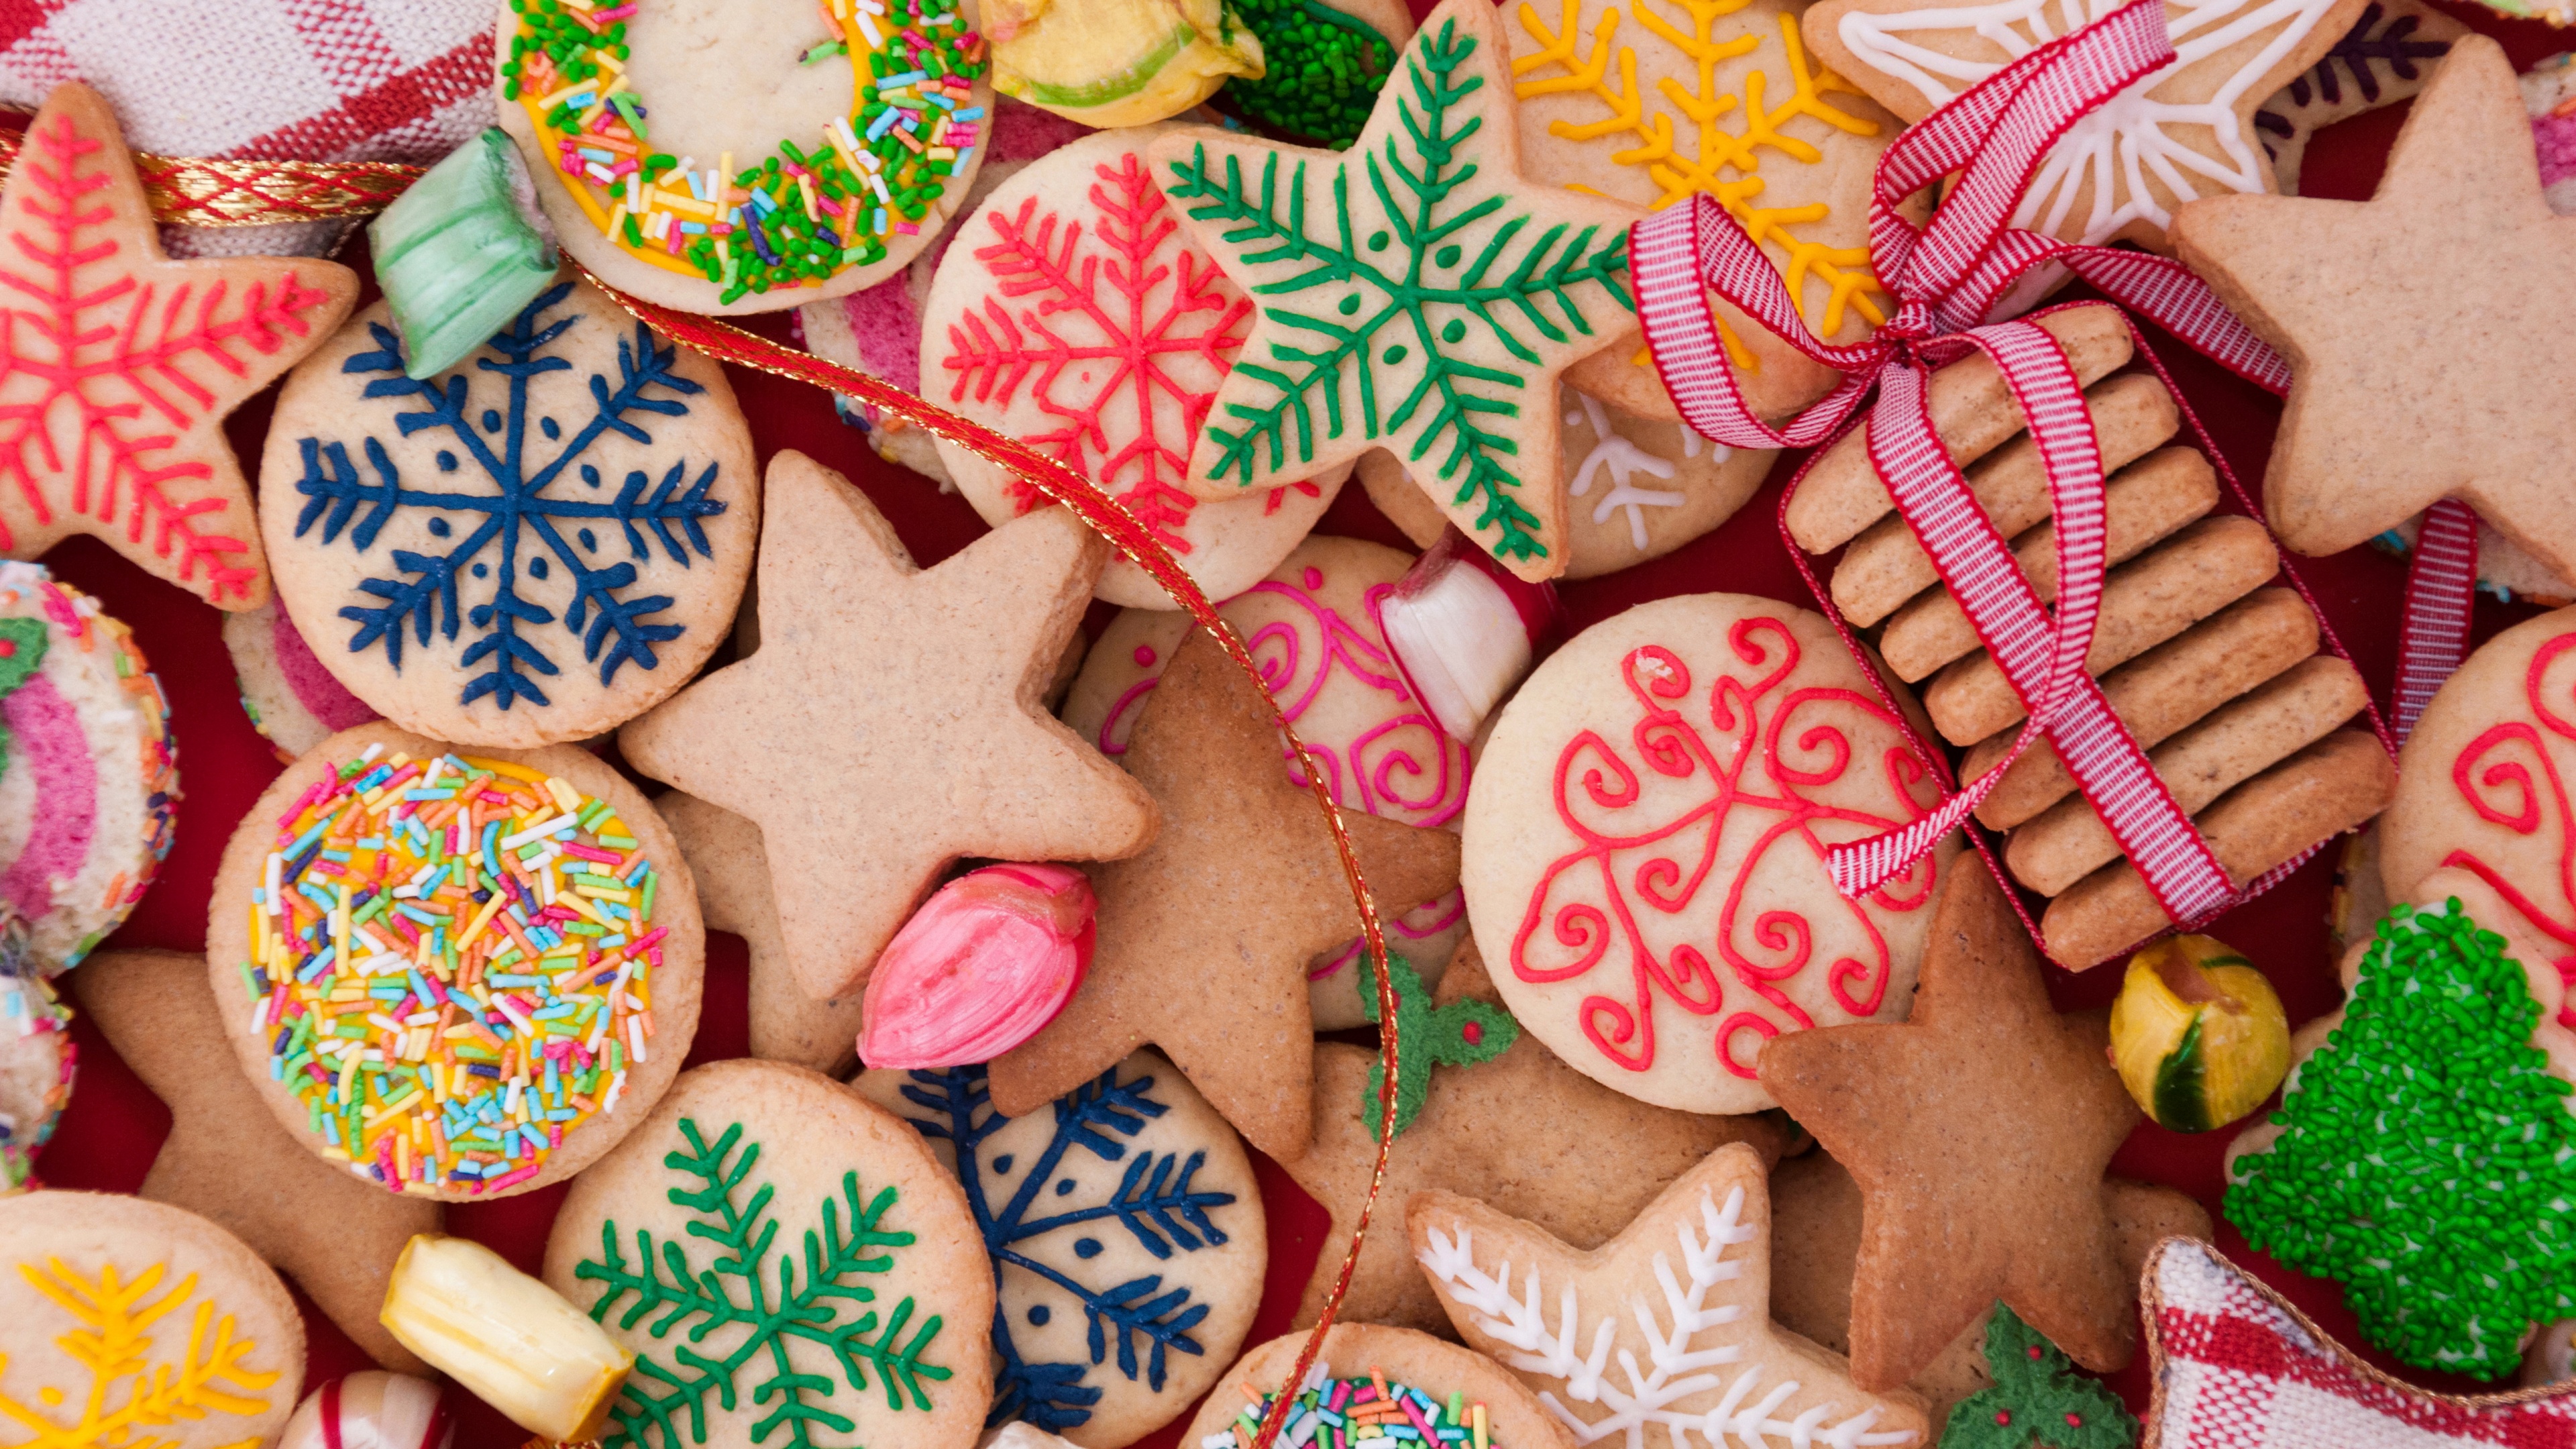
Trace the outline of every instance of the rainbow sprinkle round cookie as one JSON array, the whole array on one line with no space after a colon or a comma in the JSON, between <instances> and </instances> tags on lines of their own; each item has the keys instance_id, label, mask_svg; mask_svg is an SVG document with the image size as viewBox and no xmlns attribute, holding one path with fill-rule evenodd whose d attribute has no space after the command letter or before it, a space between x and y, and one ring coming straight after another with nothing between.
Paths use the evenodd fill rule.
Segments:
<instances>
[{"instance_id":1,"label":"rainbow sprinkle round cookie","mask_svg":"<svg viewBox=\"0 0 2576 1449\"><path fill-rule=\"evenodd\" d=\"M532 168L551 175L537 190L567 249L594 274L622 290L695 313L736 314L776 310L847 293L897 272L936 235L963 198L981 158L994 99L985 44L967 0L504 0L499 90L501 119Z\"/></svg>"},{"instance_id":2,"label":"rainbow sprinkle round cookie","mask_svg":"<svg viewBox=\"0 0 2576 1449\"><path fill-rule=\"evenodd\" d=\"M394 1190L458 1201L525 1191L579 1171L639 1123L670 1082L694 1035L702 988L703 928L693 885L665 824L614 770L572 746L519 752L455 750L379 722L330 736L283 773L236 830L215 881L208 962L238 1056L279 1118L316 1152Z\"/></svg>"},{"instance_id":3,"label":"rainbow sprinkle round cookie","mask_svg":"<svg viewBox=\"0 0 2576 1449\"><path fill-rule=\"evenodd\" d=\"M1485 1355L1407 1328L1338 1323L1328 1331L1315 1361L1294 1387L1279 1443L1306 1449L1575 1449L1572 1434L1521 1380ZM1249 1350L1208 1395L1179 1441L1187 1449L1247 1449L1294 1368L1309 1335L1301 1330Z\"/></svg>"}]
</instances>

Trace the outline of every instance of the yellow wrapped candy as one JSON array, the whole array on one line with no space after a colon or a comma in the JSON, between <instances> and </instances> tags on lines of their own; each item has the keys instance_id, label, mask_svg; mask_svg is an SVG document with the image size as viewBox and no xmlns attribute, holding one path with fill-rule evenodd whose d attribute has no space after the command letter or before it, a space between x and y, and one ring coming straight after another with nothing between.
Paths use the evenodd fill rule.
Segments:
<instances>
[{"instance_id":1,"label":"yellow wrapped candy","mask_svg":"<svg viewBox=\"0 0 2576 1449\"><path fill-rule=\"evenodd\" d=\"M1088 125L1106 128L1149 124L1186 112L1211 96L1231 76L1262 77L1266 67L1260 39L1235 16L1225 0L988 0L984 8L985 31L992 41L993 83L999 92Z\"/></svg>"},{"instance_id":2,"label":"yellow wrapped candy","mask_svg":"<svg viewBox=\"0 0 2576 1449\"><path fill-rule=\"evenodd\" d=\"M2175 1131L2202 1132L2234 1121L2253 1111L2279 1086L2289 1068L2289 1031L2284 1010L2268 980L2234 949L2208 936L2182 935L2159 941L2132 956L2110 1019L2111 1059L2129 1093L2150 1118Z\"/></svg>"},{"instance_id":3,"label":"yellow wrapped candy","mask_svg":"<svg viewBox=\"0 0 2576 1449\"><path fill-rule=\"evenodd\" d=\"M556 1442L596 1439L605 1426L608 1410L629 1376L635 1360L597 1324L540 1281L519 1271L483 1245L461 1238L419 1233L408 1242L391 1276L380 1320L404 1346L526 1429Z\"/></svg>"}]
</instances>

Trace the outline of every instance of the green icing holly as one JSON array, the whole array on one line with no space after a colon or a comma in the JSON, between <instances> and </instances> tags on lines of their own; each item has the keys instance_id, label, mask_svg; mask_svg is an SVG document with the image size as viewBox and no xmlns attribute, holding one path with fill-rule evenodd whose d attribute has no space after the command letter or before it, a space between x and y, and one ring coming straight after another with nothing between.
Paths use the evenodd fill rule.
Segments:
<instances>
[{"instance_id":1,"label":"green icing holly","mask_svg":"<svg viewBox=\"0 0 2576 1449\"><path fill-rule=\"evenodd\" d=\"M1988 1321L1984 1352L1994 1383L1954 1405L1940 1439L1943 1449L2127 1449L2135 1443L2139 1425L2108 1387L2077 1372L2064 1354L1999 1301Z\"/></svg>"},{"instance_id":2,"label":"green icing holly","mask_svg":"<svg viewBox=\"0 0 2576 1449\"><path fill-rule=\"evenodd\" d=\"M2380 923L2341 1023L2300 1071L2273 1122L2285 1129L2270 1148L2241 1157L2225 1210L2249 1241L2295 1269L2339 1279L2367 1337L2407 1363L2493 1378L2515 1367L2525 1326L2576 1314L2576 1126L2563 1101L2570 1091L2529 1039L2540 1009L2500 936L2480 929L2454 897L2442 912L2399 905Z\"/></svg>"},{"instance_id":3,"label":"green icing holly","mask_svg":"<svg viewBox=\"0 0 2576 1449\"><path fill-rule=\"evenodd\" d=\"M32 678L41 666L47 651L50 636L46 623L40 619L12 617L0 619L0 698L4 698ZM5 724L0 724L0 770L5 772L11 739Z\"/></svg>"},{"instance_id":4,"label":"green icing holly","mask_svg":"<svg viewBox=\"0 0 2576 1449\"><path fill-rule=\"evenodd\" d=\"M1159 156L1167 193L1193 222L1198 238L1261 305L1259 323L1222 387L1191 462L1200 477L1254 487L1301 477L1379 444L1398 453L1427 491L1471 519L1478 541L1498 558L1528 560L1550 555L1560 507L1543 492L1545 519L1523 500L1555 484L1555 374L1628 326L1627 233L1618 207L1559 189L1539 187L1475 159L1487 120L1507 131L1512 103L1491 16L1465 17L1453 3L1416 37L1356 146L1335 159L1289 152L1259 141L1202 139Z\"/></svg>"},{"instance_id":5,"label":"green icing holly","mask_svg":"<svg viewBox=\"0 0 2576 1449\"><path fill-rule=\"evenodd\" d=\"M1430 991L1404 957L1390 954L1388 972L1396 1004L1399 1053L1395 1129L1400 1135L1421 1111L1434 1066L1468 1066L1493 1060L1519 1039L1518 1022L1504 1009L1482 1001L1462 1000L1435 1008ZM1376 976L1367 951L1359 956L1358 992L1368 1021L1380 1021ZM1362 1113L1373 1139L1379 1135L1381 1116L1377 1108L1384 1081L1383 1060L1371 1068Z\"/></svg>"},{"instance_id":6,"label":"green icing holly","mask_svg":"<svg viewBox=\"0 0 2576 1449\"><path fill-rule=\"evenodd\" d=\"M1353 144L1372 113L1378 93L1391 69L1396 48L1383 33L1355 16L1316 0L1239 0L1240 17L1261 39L1267 72L1259 79L1238 77L1229 81L1222 95L1232 107L1253 122L1299 138L1311 138L1338 150Z\"/></svg>"},{"instance_id":7,"label":"green icing holly","mask_svg":"<svg viewBox=\"0 0 2576 1449\"><path fill-rule=\"evenodd\" d=\"M804 1342L830 1351L849 1390L865 1393L873 1364L889 1410L932 1408L921 1380L946 1381L952 1370L921 1361L944 1320L933 1313L903 1342L916 1306L909 1295L881 1318L872 1288L855 1279L892 1268L891 1249L912 1245L915 1234L878 1228L899 1194L889 1186L862 1205L857 1172L844 1173L841 1199L822 1203L820 1229L803 1234L801 1287L796 1253L773 1253L779 1225L767 1213L774 1188L764 1183L743 1202L741 1190L762 1150L756 1142L735 1156L744 1128L734 1123L710 1146L692 1118L678 1123L688 1148L665 1155L664 1164L699 1187L669 1189L668 1200L696 1214L686 1231L719 1250L700 1268L677 1241L654 1244L651 1233L637 1230L633 1263L621 1252L613 1219L602 1226L602 1261L580 1261L574 1277L607 1285L590 1314L601 1322L631 1293L619 1329L643 1323L656 1341L680 1336L663 1351L642 1353L613 1413L603 1449L669 1449L708 1442L707 1400L730 1411L742 1400L736 1381L747 1372L764 1374L750 1389L750 1403L770 1410L749 1431L755 1445L784 1427L783 1449L819 1449L814 1432L850 1433L856 1420L835 1408L840 1385L830 1375L800 1372L790 1358L790 1345Z\"/></svg>"}]
</instances>

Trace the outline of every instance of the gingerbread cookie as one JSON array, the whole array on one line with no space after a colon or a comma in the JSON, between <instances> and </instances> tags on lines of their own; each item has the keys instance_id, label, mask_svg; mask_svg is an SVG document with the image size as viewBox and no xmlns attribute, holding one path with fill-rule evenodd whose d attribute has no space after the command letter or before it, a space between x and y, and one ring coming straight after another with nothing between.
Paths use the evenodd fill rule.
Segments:
<instances>
[{"instance_id":1,"label":"gingerbread cookie","mask_svg":"<svg viewBox=\"0 0 2576 1449\"><path fill-rule=\"evenodd\" d=\"M1012 522L927 571L916 567L880 513L848 480L791 450L771 460L757 651L710 675L620 733L620 748L637 769L759 824L768 850L773 897L795 977L809 998L828 999L857 990L889 938L959 856L1055 861L1123 857L1144 848L1156 828L1151 798L1046 713L1041 700L1109 549L1060 509ZM868 801L865 815L815 812L817 795Z\"/></svg>"},{"instance_id":2,"label":"gingerbread cookie","mask_svg":"<svg viewBox=\"0 0 2576 1449\"><path fill-rule=\"evenodd\" d=\"M0 1303L0 1413L33 1437L24 1442L73 1449L116 1449L149 1443L160 1449L232 1449L269 1442L294 1410L303 1378L306 1342L297 1308L277 1276L230 1232L175 1208L124 1197L49 1190L0 1201Z\"/></svg>"},{"instance_id":3,"label":"gingerbread cookie","mask_svg":"<svg viewBox=\"0 0 2576 1449\"><path fill-rule=\"evenodd\" d=\"M1220 612L1246 642L1286 717L1323 769L1335 800L1346 807L1407 824L1454 828L1468 794L1469 764L1466 744L1447 736L1409 689L1376 621L1375 604L1413 563L1408 554L1364 541L1317 536L1304 540L1269 576L1220 606ZM1190 626L1185 615L1131 610L1113 622L1078 674L1061 713L1064 721L1112 758L1123 758L1135 718ZM1416 963L1425 979L1434 982L1465 930L1464 898L1454 891L1386 920L1389 947ZM1319 1032L1353 1027L1367 1019L1356 983L1360 945L1355 940L1321 954L1309 967L1310 1006ZM1293 760L1283 757L1292 781L1304 782Z\"/></svg>"},{"instance_id":4,"label":"gingerbread cookie","mask_svg":"<svg viewBox=\"0 0 2576 1449\"><path fill-rule=\"evenodd\" d=\"M1558 446L1552 383L1572 363L1633 332L1624 240L1635 209L1537 183L1522 164L1510 88L1508 43L1493 5L1449 0L1412 40L1364 133L1347 153L1314 152L1212 131L1172 131L1151 143L1152 174L1195 240L1253 300L1241 363L1224 376L1189 459L1186 488L1203 498L1234 497L1351 462L1374 446L1394 450L1460 529L1525 579L1552 578L1566 567L1563 489L1543 468ZM1369 181L1393 170L1417 179L1394 191Z\"/></svg>"},{"instance_id":5,"label":"gingerbread cookie","mask_svg":"<svg viewBox=\"0 0 2576 1449\"><path fill-rule=\"evenodd\" d=\"M1349 474L1349 463L1278 474L1280 486L1203 501L1184 486L1190 459L1224 379L1242 357L1255 306L1179 222L1145 158L1148 145L1168 127L1108 131L1072 143L1033 163L977 206L941 263L924 311L921 372L928 396L997 431L1026 441L1112 493L1170 551L1209 597L1229 598L1271 572L1313 525ZM1045 500L1008 469L944 439L937 445L945 472L988 522L1003 523ZM1137 563L1121 559L1102 576L1100 597L1128 607L1177 608Z\"/></svg>"},{"instance_id":6,"label":"gingerbread cookie","mask_svg":"<svg viewBox=\"0 0 2576 1449\"><path fill-rule=\"evenodd\" d=\"M461 741L521 748L585 737L614 727L678 690L721 641L749 573L760 513L749 433L717 364L654 335L587 282L568 279L546 290L457 371L425 382L409 379L384 307L364 311L296 372L280 397L263 460L262 525L280 564L280 599L316 656L353 695L407 728Z\"/></svg>"},{"instance_id":7,"label":"gingerbread cookie","mask_svg":"<svg viewBox=\"0 0 2576 1449\"><path fill-rule=\"evenodd\" d=\"M12 340L0 370L0 533L0 555L31 560L73 532L96 536L142 569L225 609L254 608L268 599L269 576L246 481L223 433L225 417L332 334L355 300L359 279L347 268L323 260L246 257L173 263L162 252L149 203L108 104L90 87L68 83L54 90L27 130L25 148L0 190L0 326Z\"/></svg>"},{"instance_id":8,"label":"gingerbread cookie","mask_svg":"<svg viewBox=\"0 0 2576 1449\"><path fill-rule=\"evenodd\" d=\"M1239 1138L1167 1061L1151 1051L1138 1053L1038 1113L1008 1119L992 1109L981 1067L909 1072L872 1069L852 1082L864 1096L912 1124L958 1175L998 1283L999 1307L991 1329L997 1372L991 1419L1023 1421L1089 1449L1118 1449L1159 1429L1212 1385L1238 1352L1262 1293L1268 1240L1259 1188Z\"/></svg>"},{"instance_id":9,"label":"gingerbread cookie","mask_svg":"<svg viewBox=\"0 0 2576 1449\"><path fill-rule=\"evenodd\" d=\"M2422 89L2432 67L2469 28L2420 0L2368 0L2349 30L2308 71L2290 81L2254 114L2253 123L2271 160L2280 193L2297 195L2304 152L2316 130L2366 112L2409 100Z\"/></svg>"},{"instance_id":10,"label":"gingerbread cookie","mask_svg":"<svg viewBox=\"0 0 2576 1449\"><path fill-rule=\"evenodd\" d=\"M306 1152L262 1102L252 1080L235 1069L204 956L164 951L113 951L94 957L72 981L83 1007L122 1060L171 1111L171 1129L137 1191L141 1197L195 1213L226 1229L294 1281L371 1358L390 1369L420 1373L426 1366L387 1331L379 1319L393 1265L414 1234L441 1230L443 1206L422 1196L390 1194Z\"/></svg>"},{"instance_id":11,"label":"gingerbread cookie","mask_svg":"<svg viewBox=\"0 0 2576 1449\"><path fill-rule=\"evenodd\" d=\"M529 1191L579 1171L627 1135L670 1083L694 1036L703 984L704 939L693 885L671 834L635 787L592 755L564 745L523 752L453 749L380 722L333 736L283 772L254 805L229 842L213 885L207 968L236 1057L269 1110L307 1149L386 1189L451 1202Z\"/></svg>"},{"instance_id":12,"label":"gingerbread cookie","mask_svg":"<svg viewBox=\"0 0 2576 1449\"><path fill-rule=\"evenodd\" d=\"M807 995L796 977L780 923L761 829L748 819L678 791L670 791L653 802L678 843L696 883L707 927L743 937L748 951L748 1044L751 1057L787 1062L835 1076L846 1075L857 1063L855 1043L861 1022L861 994L854 990L818 1000Z\"/></svg>"},{"instance_id":13,"label":"gingerbread cookie","mask_svg":"<svg viewBox=\"0 0 2576 1449\"><path fill-rule=\"evenodd\" d=\"M1586 1075L1647 1102L1694 1112L1745 1112L1774 1105L1754 1070L1764 1040L1819 1024L1903 1016L1931 921L1930 900L1959 845L1954 836L1905 876L1855 902L1839 896L1825 872L1824 849L1905 823L1936 803L1934 778L1826 621L1809 611L1746 595L1711 594L1657 600L1595 625L1558 650L1525 682L1492 728L1465 818L1464 880L1472 929L1490 956L1504 999L1527 1030Z\"/></svg>"},{"instance_id":14,"label":"gingerbread cookie","mask_svg":"<svg viewBox=\"0 0 2576 1449\"><path fill-rule=\"evenodd\" d=\"M73 966L132 913L172 846L180 788L167 702L127 626L102 611L96 599L52 579L40 565L0 561L0 900L25 922L34 969L49 975Z\"/></svg>"},{"instance_id":15,"label":"gingerbread cookie","mask_svg":"<svg viewBox=\"0 0 2576 1449\"><path fill-rule=\"evenodd\" d=\"M920 0L828 10L781 1L659 4L597 22L528 0L504 0L497 43L499 121L518 144L563 247L586 271L618 289L683 311L723 315L767 312L846 294L896 273L938 235L975 177L994 94L974 3L935 7Z\"/></svg>"},{"instance_id":16,"label":"gingerbread cookie","mask_svg":"<svg viewBox=\"0 0 2576 1449\"><path fill-rule=\"evenodd\" d=\"M1666 555L1729 519L1765 481L1774 451L1735 449L1703 437L1683 423L1635 416L1568 385L1560 389L1564 427L1560 435L1560 463L1568 496L1566 581L1595 577ZM1429 548L1449 524L1446 516L1394 453L1378 449L1363 455L1356 471L1372 503L1418 547Z\"/></svg>"},{"instance_id":17,"label":"gingerbread cookie","mask_svg":"<svg viewBox=\"0 0 2576 1449\"><path fill-rule=\"evenodd\" d=\"M243 708L254 729L267 739L282 763L289 763L330 734L380 718L376 711L352 695L322 663L287 613L274 599L257 609L226 614L222 637L232 661Z\"/></svg>"},{"instance_id":18,"label":"gingerbread cookie","mask_svg":"<svg viewBox=\"0 0 2576 1449\"><path fill-rule=\"evenodd\" d=\"M2259 143L2253 115L2290 81L2313 68L2350 29L2367 0L2220 0L2221 9L2206 5L2169 11L2167 29L2177 57L2130 84L2065 133L2043 156L2027 184L2012 224L2086 245L2126 240L2163 252L2176 209L2197 197L2276 191L2274 168ZM1806 13L1802 30L1820 62L1848 78L1908 123L1916 122L2020 57L2096 19L2100 12L2067 10L2046 0L2013 0L1982 7L1912 0L1825 0Z\"/></svg>"},{"instance_id":19,"label":"gingerbread cookie","mask_svg":"<svg viewBox=\"0 0 2576 1449\"><path fill-rule=\"evenodd\" d=\"M1504 1449L1574 1449L1575 1441L1542 1402L1490 1359L1413 1330L1341 1321L1328 1330L1308 1375L1291 1389L1286 1382L1308 1340L1303 1332L1275 1339L1247 1353L1210 1395L1180 1440L1203 1449L1248 1449L1279 1394L1290 1393L1289 1424L1313 1417L1319 1429L1327 1412L1346 1419L1338 1438L1363 1425L1378 1424L1380 1436L1394 1439L1393 1428L1412 1427L1424 1442L1483 1442Z\"/></svg>"},{"instance_id":20,"label":"gingerbread cookie","mask_svg":"<svg viewBox=\"0 0 2576 1449\"><path fill-rule=\"evenodd\" d=\"M761 1442L784 1427L792 1440L825 1430L877 1449L971 1449L981 1433L994 1382L984 1342L996 1308L993 1280L964 1195L919 1134L854 1090L796 1066L737 1059L692 1070L623 1146L580 1177L557 1214L546 1248L543 1280L635 1354L638 1366L610 1410L605 1449L680 1449L687 1444Z\"/></svg>"},{"instance_id":21,"label":"gingerbread cookie","mask_svg":"<svg viewBox=\"0 0 2576 1449\"><path fill-rule=\"evenodd\" d=\"M1675 1438L1699 1428L1748 1440L1809 1435L1846 1443L1890 1446L1928 1443L1930 1422L1923 1402L1909 1392L1869 1393L1858 1387L1844 1358L1775 1325L1770 1317L1772 1220L1764 1164L1753 1148L1725 1147L1670 1186L1609 1243L1587 1253L1486 1204L1445 1192L1415 1193L1404 1217L1418 1259L1462 1338L1510 1368L1568 1423L1578 1444L1634 1433L1653 1424ZM1614 1350L1625 1372L1606 1372L1606 1355Z\"/></svg>"}]
</instances>

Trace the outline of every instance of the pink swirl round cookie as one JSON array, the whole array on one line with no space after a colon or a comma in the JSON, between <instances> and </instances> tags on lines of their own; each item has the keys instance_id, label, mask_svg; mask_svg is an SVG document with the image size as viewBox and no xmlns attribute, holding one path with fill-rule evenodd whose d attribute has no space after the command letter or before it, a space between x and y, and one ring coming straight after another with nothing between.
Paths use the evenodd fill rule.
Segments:
<instances>
[{"instance_id":1,"label":"pink swirl round cookie","mask_svg":"<svg viewBox=\"0 0 2576 1449\"><path fill-rule=\"evenodd\" d=\"M0 900L28 922L30 956L48 976L76 964L131 913L171 846L179 789L166 701L125 625L100 611L95 599L55 581L37 564L0 563L0 783Z\"/></svg>"},{"instance_id":2,"label":"pink swirl round cookie","mask_svg":"<svg viewBox=\"0 0 2576 1449\"><path fill-rule=\"evenodd\" d=\"M1206 594L1222 599L1257 583L1311 530L1350 472L1348 466L1245 497L1201 502L1183 484L1199 430L1251 330L1255 306L1190 239L1145 162L1143 150L1160 128L1138 127L1094 134L1033 161L956 223L958 235L941 261L924 310L921 368L924 395L986 426L1029 442L1112 493L1173 552ZM1008 471L942 439L939 456L961 492L988 522L999 524L1045 501ZM1120 559L1102 575L1098 597L1130 608L1176 607L1137 565Z\"/></svg>"},{"instance_id":3,"label":"pink swirl round cookie","mask_svg":"<svg viewBox=\"0 0 2576 1449\"><path fill-rule=\"evenodd\" d=\"M380 718L375 711L348 691L318 658L284 609L273 600L257 609L224 615L223 639L232 659L244 712L283 763L289 763L333 733Z\"/></svg>"},{"instance_id":4,"label":"pink swirl round cookie","mask_svg":"<svg viewBox=\"0 0 2576 1449\"><path fill-rule=\"evenodd\" d=\"M1469 762L1466 745L1448 736L1408 689L1376 623L1374 604L1413 563L1409 553L1360 540L1318 536L1306 538L1269 576L1219 607L1244 639L1271 690L1319 765L1338 804L1413 826L1455 826L1468 794ZM1192 625L1185 614L1130 608L1119 614L1092 649L1060 712L1066 723L1112 759L1120 758L1145 700ZM1389 945L1435 984L1466 928L1463 897L1455 890L1389 920ZM1353 1027L1366 1022L1357 987L1357 944L1352 942L1320 956L1310 965L1310 1001L1318 1031ZM1290 762L1291 779L1304 778Z\"/></svg>"},{"instance_id":5,"label":"pink swirl round cookie","mask_svg":"<svg viewBox=\"0 0 2576 1449\"><path fill-rule=\"evenodd\" d=\"M1960 846L1955 835L1910 872L1858 901L1841 897L1824 871L1824 849L1918 818L1938 800L1937 780L1824 618L1750 595L1709 594L1657 600L1591 627L1545 661L1505 708L1482 754L1465 816L1463 878L1471 927L1511 1012L1566 1062L1616 1090L1663 1107L1734 1114L1775 1105L1754 1074L1762 1043L1784 1031L1905 1015L1931 922L1936 882Z\"/></svg>"}]
</instances>

